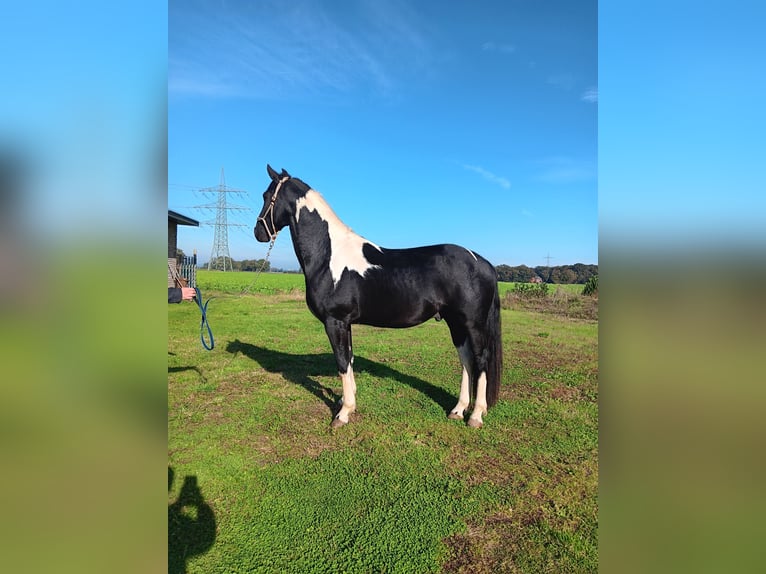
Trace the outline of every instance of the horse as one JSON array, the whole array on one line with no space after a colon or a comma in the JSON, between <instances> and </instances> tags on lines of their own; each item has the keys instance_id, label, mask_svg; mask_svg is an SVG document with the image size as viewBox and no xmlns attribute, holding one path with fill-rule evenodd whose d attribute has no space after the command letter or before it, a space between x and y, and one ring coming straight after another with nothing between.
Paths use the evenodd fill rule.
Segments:
<instances>
[{"instance_id":1,"label":"horse","mask_svg":"<svg viewBox=\"0 0 766 574\"><path fill-rule=\"evenodd\" d=\"M283 169L279 174L267 164L267 172L271 180L263 196L263 206L254 226L254 236L258 242L274 242L280 229L289 226L295 253L305 277L307 307L324 325L337 365L343 392L339 411L332 421L332 429L349 423L349 416L356 408L356 386L353 369L352 324L364 324L378 327L403 328L415 326L433 318L446 321L462 367L462 377L457 405L447 414L449 419L463 420L474 394L474 406L467 423L471 428L483 427L482 416L497 402L502 370L501 313L496 271L488 261L473 251L453 244L444 244L402 249L383 248L358 235L342 222L321 195L298 178L294 178Z\"/></svg>"}]
</instances>

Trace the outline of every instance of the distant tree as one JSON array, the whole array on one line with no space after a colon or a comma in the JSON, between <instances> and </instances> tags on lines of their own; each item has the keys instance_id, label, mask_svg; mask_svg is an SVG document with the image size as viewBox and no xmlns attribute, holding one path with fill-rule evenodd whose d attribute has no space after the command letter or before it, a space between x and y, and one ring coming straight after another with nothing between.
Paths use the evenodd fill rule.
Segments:
<instances>
[{"instance_id":1,"label":"distant tree","mask_svg":"<svg viewBox=\"0 0 766 574\"><path fill-rule=\"evenodd\" d=\"M542 266L531 268L525 265L511 266L504 264L498 265L496 269L499 281L522 283L530 282L535 275L545 283L568 284L576 283L585 284L591 276L598 275L598 265L576 263L572 265L566 265L550 267Z\"/></svg>"},{"instance_id":2,"label":"distant tree","mask_svg":"<svg viewBox=\"0 0 766 574\"><path fill-rule=\"evenodd\" d=\"M532 277L535 276L535 272L532 269L525 265L522 265L515 268L514 279L515 282L521 282L525 283L529 282Z\"/></svg>"},{"instance_id":3,"label":"distant tree","mask_svg":"<svg viewBox=\"0 0 766 574\"><path fill-rule=\"evenodd\" d=\"M552 283L563 284L570 284L575 282L576 278L576 274L570 267L566 266L558 266L553 269L551 274L552 276Z\"/></svg>"},{"instance_id":4,"label":"distant tree","mask_svg":"<svg viewBox=\"0 0 766 574\"><path fill-rule=\"evenodd\" d=\"M552 268L545 266L538 266L534 268L535 273L546 283L550 283L554 281L552 281Z\"/></svg>"},{"instance_id":5,"label":"distant tree","mask_svg":"<svg viewBox=\"0 0 766 574\"><path fill-rule=\"evenodd\" d=\"M270 262L266 261L264 264L264 259L248 259L240 262L240 269L243 271L256 271L260 270L263 264L263 271L270 271Z\"/></svg>"},{"instance_id":6,"label":"distant tree","mask_svg":"<svg viewBox=\"0 0 766 574\"><path fill-rule=\"evenodd\" d=\"M498 280L502 282L509 282L513 281L512 277L513 269L509 266L505 264L501 264L496 267L496 272L498 276Z\"/></svg>"}]
</instances>

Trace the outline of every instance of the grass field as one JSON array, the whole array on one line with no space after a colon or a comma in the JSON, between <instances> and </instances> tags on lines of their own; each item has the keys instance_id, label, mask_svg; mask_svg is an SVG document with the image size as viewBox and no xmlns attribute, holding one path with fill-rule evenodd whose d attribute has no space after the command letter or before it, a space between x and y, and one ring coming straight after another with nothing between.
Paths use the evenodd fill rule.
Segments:
<instances>
[{"instance_id":1,"label":"grass field","mask_svg":"<svg viewBox=\"0 0 766 574\"><path fill-rule=\"evenodd\" d=\"M302 275L262 274L246 296L236 295L252 281L252 273L199 272L198 281L206 297L215 296L207 309L217 346L205 352L199 341L199 312L194 304L168 306L169 572L438 572L483 573L506 572L594 572L597 568L598 403L597 322L557 314L518 310L503 310L505 368L499 403L485 416L485 427L478 431L446 418L446 410L455 405L461 370L445 323L432 321L413 329L387 330L355 325L354 338L358 409L347 426L332 432L329 424L342 388L323 327L305 308Z\"/></svg>"},{"instance_id":2,"label":"grass field","mask_svg":"<svg viewBox=\"0 0 766 574\"><path fill-rule=\"evenodd\" d=\"M264 293L269 294L304 290L303 274L294 273L289 274L281 273L263 273L256 277L256 272L224 272L199 269L197 273L198 284L203 291L209 290L233 294L239 294L242 290L251 293ZM558 292L574 295L579 295L583 288L582 284L549 285L549 290L552 295ZM501 297L506 293L512 291L515 283L511 282L499 282L499 292Z\"/></svg>"}]
</instances>

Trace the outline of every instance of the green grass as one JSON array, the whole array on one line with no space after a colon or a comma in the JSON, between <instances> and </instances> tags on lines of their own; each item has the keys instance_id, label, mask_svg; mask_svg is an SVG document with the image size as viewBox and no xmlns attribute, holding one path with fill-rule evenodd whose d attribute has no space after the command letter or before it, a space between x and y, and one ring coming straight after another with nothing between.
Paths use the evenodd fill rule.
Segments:
<instances>
[{"instance_id":1,"label":"green grass","mask_svg":"<svg viewBox=\"0 0 766 574\"><path fill-rule=\"evenodd\" d=\"M217 291L223 293L238 294L245 289L249 292L270 294L305 290L303 275L296 273L272 273L268 272L259 274L255 272L227 272L197 269L197 284L204 292L208 290ZM554 295L558 292L565 294L576 295L581 294L584 284L551 284L549 288L549 294ZM498 282L500 297L512 291L516 283L512 282Z\"/></svg>"},{"instance_id":2,"label":"green grass","mask_svg":"<svg viewBox=\"0 0 766 574\"><path fill-rule=\"evenodd\" d=\"M169 305L168 381L169 479L169 572L542 572L595 572L597 565L598 404L597 323L537 312L503 310L505 365L500 401L485 417L485 427L479 431L445 418L459 391L460 367L445 323L432 321L412 329L390 330L353 326L358 409L348 425L332 432L328 425L342 388L323 327L305 308L301 275L262 274L256 283L277 293L236 296L242 283L212 285L217 275L254 275L214 272L198 276L202 288L215 297L207 308L217 347L209 353L199 344L199 317L196 305Z\"/></svg>"},{"instance_id":3,"label":"green grass","mask_svg":"<svg viewBox=\"0 0 766 574\"><path fill-rule=\"evenodd\" d=\"M295 273L291 274L263 272L264 273L233 271L226 272L210 270L197 269L197 285L204 294L210 291L232 294L238 294L242 292L271 294L296 291L305 291L304 275Z\"/></svg>"}]
</instances>

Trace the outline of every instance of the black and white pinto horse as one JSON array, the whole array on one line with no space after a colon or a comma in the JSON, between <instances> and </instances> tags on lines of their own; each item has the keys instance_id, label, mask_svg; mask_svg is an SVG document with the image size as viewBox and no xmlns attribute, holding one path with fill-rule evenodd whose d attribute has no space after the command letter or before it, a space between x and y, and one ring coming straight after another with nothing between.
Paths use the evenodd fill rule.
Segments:
<instances>
[{"instance_id":1,"label":"black and white pinto horse","mask_svg":"<svg viewBox=\"0 0 766 574\"><path fill-rule=\"evenodd\" d=\"M319 193L299 179L291 177L284 169L279 174L267 165L268 173L272 181L263 195L264 204L253 231L259 242L273 241L282 228L289 226L296 255L304 273L308 308L324 325L333 350L343 387L342 406L331 424L335 428L347 423L356 406L351 324L365 324L380 327L402 328L418 325L432 318L446 320L463 368L458 404L447 414L449 418L462 420L475 389L475 402L467 425L481 428L482 416L498 399L502 365L501 324L496 271L488 261L466 248L448 244L402 249L383 248L359 236L341 221Z\"/></svg>"}]
</instances>

